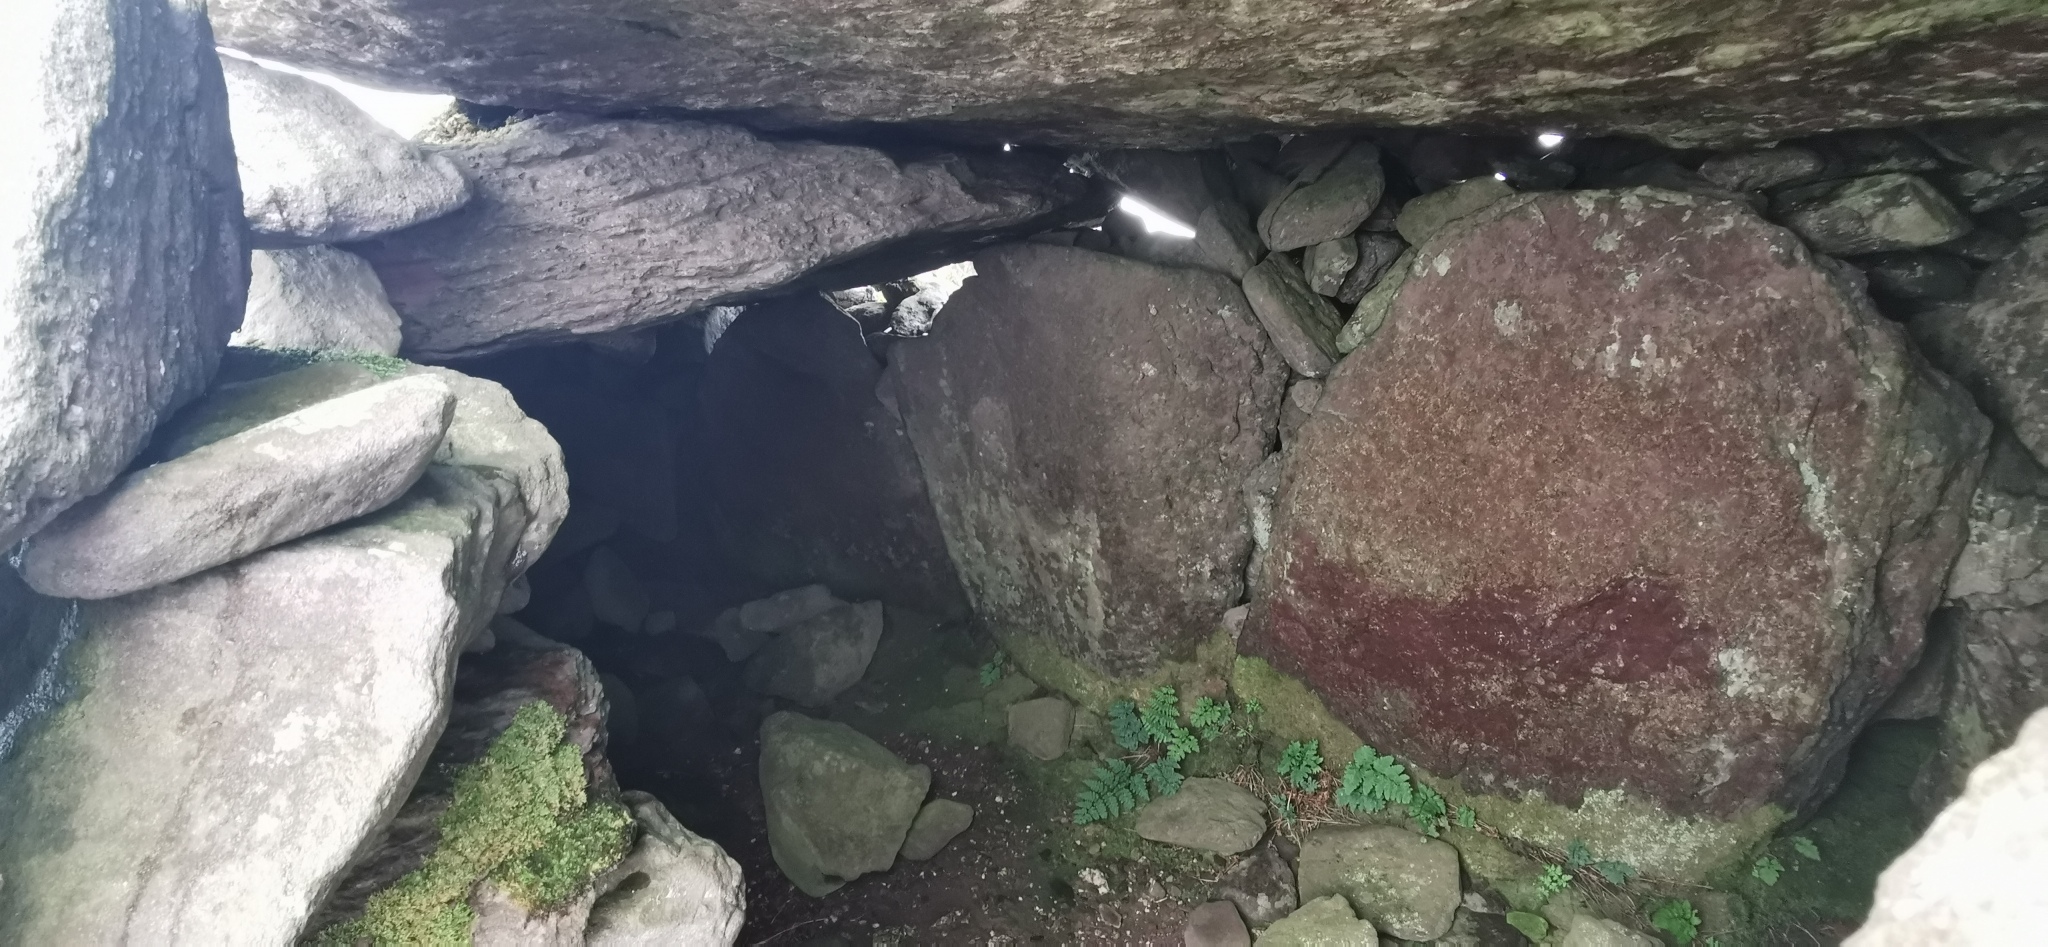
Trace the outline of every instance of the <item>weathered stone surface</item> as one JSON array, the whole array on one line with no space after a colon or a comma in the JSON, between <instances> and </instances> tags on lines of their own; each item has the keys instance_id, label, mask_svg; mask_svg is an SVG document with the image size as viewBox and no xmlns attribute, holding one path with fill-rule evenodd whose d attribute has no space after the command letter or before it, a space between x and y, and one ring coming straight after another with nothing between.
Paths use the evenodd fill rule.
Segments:
<instances>
[{"instance_id":1,"label":"weathered stone surface","mask_svg":"<svg viewBox=\"0 0 2048 947\"><path fill-rule=\"evenodd\" d=\"M1184 928L1183 941L1184 947L1251 947L1252 941L1244 921L1239 915L1234 905L1227 901L1216 901L1204 904L1191 911Z\"/></svg>"},{"instance_id":2,"label":"weathered stone surface","mask_svg":"<svg viewBox=\"0 0 2048 947\"><path fill-rule=\"evenodd\" d=\"M441 367L411 366L405 370L408 375L430 375L444 382L456 395L455 413L435 458L436 465L490 469L515 487L526 511L525 527L514 539L508 567L514 576L523 574L548 548L569 510L568 476L563 463L563 452L546 426L525 414L510 392L498 383Z\"/></svg>"},{"instance_id":3,"label":"weathered stone surface","mask_svg":"<svg viewBox=\"0 0 2048 947\"><path fill-rule=\"evenodd\" d=\"M620 796L641 828L641 837L625 859L595 886L606 893L597 900L579 942L594 947L666 947L671 944L728 947L736 942L745 916L745 887L740 866L714 843L687 830L652 795L628 791Z\"/></svg>"},{"instance_id":4,"label":"weathered stone surface","mask_svg":"<svg viewBox=\"0 0 2048 947\"><path fill-rule=\"evenodd\" d=\"M1738 205L1649 190L1527 194L1452 226L1417 251L1417 264L1379 335L1340 366L1290 457L1266 580L1244 647L1308 684L1339 718L1386 750L1432 773L1507 794L1538 791L1562 806L1643 798L1680 814L1736 818L1774 804L1797 810L1828 790L1850 740L1912 665L1946 568L1964 541L1963 519L1989 429L1957 385L1923 367L1898 332L1789 237ZM1643 871L1697 871L1702 826L1690 826L1631 858Z\"/></svg>"},{"instance_id":5,"label":"weathered stone surface","mask_svg":"<svg viewBox=\"0 0 2048 947\"><path fill-rule=\"evenodd\" d=\"M1239 280L1265 257L1266 250L1244 209L1234 205L1204 208L1195 223L1196 235L1193 239L1197 249L1202 252L1210 267Z\"/></svg>"},{"instance_id":6,"label":"weathered stone surface","mask_svg":"<svg viewBox=\"0 0 2048 947\"><path fill-rule=\"evenodd\" d=\"M205 389L243 306L248 268L226 101L203 3L187 0L74 0L10 11L7 77L10 94L0 116L8 129L0 158L12 191L0 220L0 433L0 548L10 548L74 502L106 487L141 449L155 426Z\"/></svg>"},{"instance_id":7,"label":"weathered stone surface","mask_svg":"<svg viewBox=\"0 0 2048 947\"><path fill-rule=\"evenodd\" d=\"M1173 794L1153 799L1138 811L1136 830L1141 837L1154 841L1212 852L1227 856L1247 851L1257 845L1266 832L1265 804L1250 792L1226 780L1206 778L1190 778Z\"/></svg>"},{"instance_id":8,"label":"weathered stone surface","mask_svg":"<svg viewBox=\"0 0 2048 947\"><path fill-rule=\"evenodd\" d=\"M1420 263L1411 247L1400 255L1362 298L1335 338L1335 346L1340 353L1349 354L1370 341L1381 329L1403 286Z\"/></svg>"},{"instance_id":9,"label":"weathered stone surface","mask_svg":"<svg viewBox=\"0 0 2048 947\"><path fill-rule=\"evenodd\" d=\"M1913 337L1936 365L1963 383L1993 417L2009 425L2037 459L2048 460L2048 228L2031 233L2015 253L1988 269L1980 279L1976 298L1968 303L1941 307L1915 314L1908 327Z\"/></svg>"},{"instance_id":10,"label":"weathered stone surface","mask_svg":"<svg viewBox=\"0 0 2048 947\"><path fill-rule=\"evenodd\" d=\"M1344 896L1332 894L1306 903L1299 909L1262 932L1258 940L1259 947L1355 947L1380 943L1378 932L1370 921L1358 918Z\"/></svg>"},{"instance_id":11,"label":"weathered stone surface","mask_svg":"<svg viewBox=\"0 0 2048 947\"><path fill-rule=\"evenodd\" d=\"M2048 122L2032 121L1993 120L1949 123L1920 130L1921 137L1950 159L1999 175L2010 176L2048 172Z\"/></svg>"},{"instance_id":12,"label":"weathered stone surface","mask_svg":"<svg viewBox=\"0 0 2048 947\"><path fill-rule=\"evenodd\" d=\"M1222 275L1196 270L1171 270L1072 248L1027 244L990 251L974 259L978 274L952 298L930 338L897 344L888 376L925 474L953 560L976 610L998 633L1044 635L1065 653L1120 672L1145 667L1206 637L1214 619L1242 595L1242 570L1251 548L1235 488L1265 454L1274 432L1286 369L1253 321L1242 293Z\"/></svg>"},{"instance_id":13,"label":"weathered stone surface","mask_svg":"<svg viewBox=\"0 0 2048 947\"><path fill-rule=\"evenodd\" d=\"M924 805L918 812L909 829L899 854L904 858L921 861L934 856L955 838L971 826L974 816L974 808L964 803L950 799L934 799Z\"/></svg>"},{"instance_id":14,"label":"weathered stone surface","mask_svg":"<svg viewBox=\"0 0 2048 947\"><path fill-rule=\"evenodd\" d=\"M1274 253L1246 274L1243 281L1243 294L1277 350L1296 374L1318 379L1328 374L1339 355L1334 338L1344 322L1329 301L1313 291L1298 266L1286 257Z\"/></svg>"},{"instance_id":15,"label":"weathered stone surface","mask_svg":"<svg viewBox=\"0 0 2048 947\"><path fill-rule=\"evenodd\" d=\"M1617 922L1607 919L1582 916L1577 918L1559 940L1559 947L1660 947L1660 941L1627 928Z\"/></svg>"},{"instance_id":16,"label":"weathered stone surface","mask_svg":"<svg viewBox=\"0 0 2048 947\"><path fill-rule=\"evenodd\" d=\"M438 449L451 420L455 400L447 385L431 377L402 378L319 403L124 477L105 492L71 508L34 536L19 562L23 577L42 594L70 598L105 599L159 586L373 511L396 499L417 481Z\"/></svg>"},{"instance_id":17,"label":"weathered stone surface","mask_svg":"<svg viewBox=\"0 0 2048 947\"><path fill-rule=\"evenodd\" d=\"M1276 251L1294 250L1349 236L1371 215L1385 192L1385 179L1377 147L1365 142L1356 142L1336 152L1326 166L1322 162L1298 175L1294 181L1265 207L1258 220L1258 232L1267 246Z\"/></svg>"},{"instance_id":18,"label":"weathered stone surface","mask_svg":"<svg viewBox=\"0 0 2048 947\"><path fill-rule=\"evenodd\" d=\"M205 396L160 426L142 460L149 463L162 462L274 420L285 415L380 383L375 374L351 361L322 362L244 381L216 384Z\"/></svg>"},{"instance_id":19,"label":"weathered stone surface","mask_svg":"<svg viewBox=\"0 0 2048 947\"><path fill-rule=\"evenodd\" d=\"M1759 191L1803 181L1819 176L1826 170L1826 160L1812 149L1796 146L1780 146L1716 155L1709 158L1699 166L1699 174L1712 184L1733 191Z\"/></svg>"},{"instance_id":20,"label":"weathered stone surface","mask_svg":"<svg viewBox=\"0 0 2048 947\"><path fill-rule=\"evenodd\" d=\"M762 693L787 698L810 708L824 705L860 680L873 656L884 627L884 607L879 601L844 605L780 631L746 666L747 684Z\"/></svg>"},{"instance_id":21,"label":"weathered stone surface","mask_svg":"<svg viewBox=\"0 0 2048 947\"><path fill-rule=\"evenodd\" d=\"M831 594L830 589L821 584L810 584L778 592L766 598L746 603L737 609L737 618L740 626L750 632L773 633L819 616L845 603Z\"/></svg>"},{"instance_id":22,"label":"weathered stone surface","mask_svg":"<svg viewBox=\"0 0 2048 947\"><path fill-rule=\"evenodd\" d=\"M291 250L256 251L252 256L249 296L243 319L230 341L233 345L320 351L330 350L395 355L402 345L400 319L390 305L372 267L360 257L328 247L315 246Z\"/></svg>"},{"instance_id":23,"label":"weathered stone surface","mask_svg":"<svg viewBox=\"0 0 2048 947\"><path fill-rule=\"evenodd\" d=\"M453 163L397 136L333 89L301 76L268 69L242 59L222 56L241 182L244 212L255 244L269 249L359 240L406 227L453 212L471 198L470 186Z\"/></svg>"},{"instance_id":24,"label":"weathered stone surface","mask_svg":"<svg viewBox=\"0 0 2048 947\"><path fill-rule=\"evenodd\" d=\"M1269 840L1225 872L1214 886L1213 895L1232 902L1252 927L1269 926L1294 912L1298 905L1294 870L1282 854L1276 840Z\"/></svg>"},{"instance_id":25,"label":"weathered stone surface","mask_svg":"<svg viewBox=\"0 0 2048 947\"><path fill-rule=\"evenodd\" d=\"M1972 774L1963 796L1937 816L1924 835L1880 876L1872 909L1865 925L1845 942L1846 947L1953 947L1983 944L2024 943L2037 939L2040 928L2040 878L2048 868L2048 712L2040 712L2026 722L2013 746L1988 760Z\"/></svg>"},{"instance_id":26,"label":"weathered stone surface","mask_svg":"<svg viewBox=\"0 0 2048 947\"><path fill-rule=\"evenodd\" d=\"M1313 830L1304 839L1297 872L1300 898L1306 903L1332 895L1341 895L1357 913L1384 934L1408 940L1430 941L1449 931L1460 901L1461 888L1457 850L1444 842L1391 826L1326 826Z\"/></svg>"},{"instance_id":27,"label":"weathered stone surface","mask_svg":"<svg viewBox=\"0 0 2048 947\"><path fill-rule=\"evenodd\" d=\"M299 936L320 897L338 881L351 858L404 798L442 726L456 652L493 611L526 517L513 482L484 470L437 465L404 499L362 523L274 549L169 586L82 607L83 636L68 663L81 691L9 761L0 798L0 939L10 943L287 943Z\"/></svg>"},{"instance_id":28,"label":"weathered stone surface","mask_svg":"<svg viewBox=\"0 0 2048 947\"><path fill-rule=\"evenodd\" d=\"M1354 305L1364 298L1408 247L1405 241L1391 234L1362 232L1357 236L1358 250L1358 262L1347 275L1334 295L1343 305Z\"/></svg>"},{"instance_id":29,"label":"weathered stone surface","mask_svg":"<svg viewBox=\"0 0 2048 947\"><path fill-rule=\"evenodd\" d=\"M967 609L914 450L896 410L876 396L883 367L866 346L857 325L822 300L804 293L751 307L727 331L707 361L700 396L705 420L713 516L719 542L732 560L771 588L821 582L847 600L878 599L951 617Z\"/></svg>"},{"instance_id":30,"label":"weathered stone surface","mask_svg":"<svg viewBox=\"0 0 2048 947\"><path fill-rule=\"evenodd\" d=\"M1950 301L1968 296L1976 278L1974 270L1960 257L1919 250L1876 254L1857 261L1869 279L1870 289L1876 295L1916 303Z\"/></svg>"},{"instance_id":31,"label":"weathered stone surface","mask_svg":"<svg viewBox=\"0 0 2048 947\"><path fill-rule=\"evenodd\" d=\"M1073 728L1074 709L1072 704L1060 697L1046 697L1014 703L1007 708L1008 732L1010 742L1039 760L1054 760L1065 754Z\"/></svg>"},{"instance_id":32,"label":"weathered stone surface","mask_svg":"<svg viewBox=\"0 0 2048 947\"><path fill-rule=\"evenodd\" d=\"M864 873L886 870L893 864L929 788L930 772L924 765L908 766L885 748L843 724L819 721L786 711L769 716L761 728L760 780L766 809L771 855L787 877L808 895L823 897Z\"/></svg>"},{"instance_id":33,"label":"weathered stone surface","mask_svg":"<svg viewBox=\"0 0 2048 947\"><path fill-rule=\"evenodd\" d=\"M1585 11L1512 7L1356 6L1321 0L1271 0L1248 6L1190 6L1171 0L954 8L900 0L804 4L754 0L682 10L649 0L511 6L357 0L336 7L311 0L222 0L214 14L226 45L387 86L450 92L476 102L592 112L653 108L738 111L770 123L803 125L855 121L920 121L1000 140L1044 141L1086 147L1206 144L1279 128L1345 125L1407 126L1473 124L1647 135L1689 145L1770 140L1850 125L1898 125L1935 118L2009 114L2038 107L2027 91L2042 82L2042 24L2031 7L1840 0L1793 9L1771 2L1627 2Z\"/></svg>"},{"instance_id":34,"label":"weathered stone surface","mask_svg":"<svg viewBox=\"0 0 2048 947\"><path fill-rule=\"evenodd\" d=\"M1312 289L1320 295L1335 297L1343 285L1347 276L1359 263L1359 243L1355 237L1348 236L1316 244L1304 251L1303 271Z\"/></svg>"},{"instance_id":35,"label":"weathered stone surface","mask_svg":"<svg viewBox=\"0 0 2048 947\"><path fill-rule=\"evenodd\" d=\"M1971 229L1971 221L1930 184L1915 175L1894 173L1854 179L1845 183L1817 185L1785 194L1778 199L1779 219L1819 251L1840 256L1935 246L1960 237Z\"/></svg>"},{"instance_id":36,"label":"weathered stone surface","mask_svg":"<svg viewBox=\"0 0 2048 947\"><path fill-rule=\"evenodd\" d=\"M406 351L422 358L445 358L651 325L707 305L756 296L787 286L816 269L936 231L954 240L1035 220L1070 203L1083 187L1076 176L1011 165L972 169L952 158L900 164L879 150L842 145L768 140L737 127L686 121L605 120L556 113L481 133L439 150L473 180L477 198L461 212L350 248L372 261L406 326Z\"/></svg>"},{"instance_id":37,"label":"weathered stone surface","mask_svg":"<svg viewBox=\"0 0 2048 947\"><path fill-rule=\"evenodd\" d=\"M1314 379L1301 379L1289 386L1283 402L1280 423L1281 442L1283 449L1294 442L1298 435L1301 427L1311 415L1322 392L1323 381Z\"/></svg>"},{"instance_id":38,"label":"weathered stone surface","mask_svg":"<svg viewBox=\"0 0 2048 947\"><path fill-rule=\"evenodd\" d=\"M1475 213L1516 194L1512 187L1492 176L1483 176L1459 182L1407 202L1396 219L1396 228L1402 238L1412 245L1419 246L1450 223Z\"/></svg>"}]
</instances>

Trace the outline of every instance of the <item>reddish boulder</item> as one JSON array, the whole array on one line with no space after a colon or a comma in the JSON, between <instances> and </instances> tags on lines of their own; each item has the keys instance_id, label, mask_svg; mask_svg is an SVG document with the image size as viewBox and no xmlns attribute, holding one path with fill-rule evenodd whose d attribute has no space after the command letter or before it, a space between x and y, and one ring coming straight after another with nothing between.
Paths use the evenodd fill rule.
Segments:
<instances>
[{"instance_id":1,"label":"reddish boulder","mask_svg":"<svg viewBox=\"0 0 2048 947\"><path fill-rule=\"evenodd\" d=\"M1287 368L1254 320L1243 293L1226 276L1204 271L1168 268L1069 247L1022 243L988 251L973 260L978 274L950 299L929 337L898 344L889 371L908 433L916 447L951 554L977 613L1001 634L1040 634L1065 653L1117 675L1140 672L1202 639L1243 595L1243 573L1252 545L1238 489L1274 443Z\"/></svg>"},{"instance_id":2,"label":"reddish boulder","mask_svg":"<svg viewBox=\"0 0 2048 947\"><path fill-rule=\"evenodd\" d=\"M1506 794L1535 789L1567 805L1593 789L1624 789L1676 813L1727 817L1767 802L1802 808L1831 785L1850 739L1910 668L1956 551L1990 427L1956 384L1927 368L1889 324L1790 235L1738 205L1648 189L1524 195L1453 224L1427 242L1382 331L1334 372L1290 462L1248 650L1305 681L1366 740L1476 789Z\"/></svg>"}]
</instances>

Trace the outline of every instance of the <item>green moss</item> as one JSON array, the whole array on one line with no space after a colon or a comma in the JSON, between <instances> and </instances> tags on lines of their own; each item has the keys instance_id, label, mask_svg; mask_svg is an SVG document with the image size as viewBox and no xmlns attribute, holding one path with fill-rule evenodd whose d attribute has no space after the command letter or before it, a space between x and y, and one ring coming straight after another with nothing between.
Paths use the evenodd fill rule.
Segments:
<instances>
[{"instance_id":1,"label":"green moss","mask_svg":"<svg viewBox=\"0 0 2048 947\"><path fill-rule=\"evenodd\" d=\"M1860 48L1861 44L1909 39L1947 30L1980 29L2028 19L2039 20L2048 16L2039 0L1897 0L1871 15L1831 19L1819 41L1820 47L1847 46Z\"/></svg>"},{"instance_id":2,"label":"green moss","mask_svg":"<svg viewBox=\"0 0 2048 947\"><path fill-rule=\"evenodd\" d=\"M566 718L543 701L524 704L482 758L456 773L448 806L439 819L438 845L419 868L370 898L361 918L329 929L319 938L323 944L468 944L472 917L466 901L477 883L488 878L529 909L544 910L564 902L624 856L631 839L631 818L620 805L586 799L587 778L578 747L565 741Z\"/></svg>"},{"instance_id":3,"label":"green moss","mask_svg":"<svg viewBox=\"0 0 2048 947\"><path fill-rule=\"evenodd\" d=\"M403 374L412 364L403 359L371 353L296 349L276 349L237 345L228 349L220 371L220 382L234 382L251 380L322 362L346 362L361 366L382 380L389 380Z\"/></svg>"}]
</instances>

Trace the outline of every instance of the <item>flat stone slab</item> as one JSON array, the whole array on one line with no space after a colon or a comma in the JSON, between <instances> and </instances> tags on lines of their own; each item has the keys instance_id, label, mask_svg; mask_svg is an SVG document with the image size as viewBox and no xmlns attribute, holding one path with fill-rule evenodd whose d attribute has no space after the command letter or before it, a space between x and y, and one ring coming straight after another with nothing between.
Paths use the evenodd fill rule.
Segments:
<instances>
[{"instance_id":1,"label":"flat stone slab","mask_svg":"<svg viewBox=\"0 0 2048 947\"><path fill-rule=\"evenodd\" d=\"M1225 780L1206 778L1190 778L1173 794L1155 798L1140 809L1137 817L1136 832L1142 837L1153 841L1212 852L1227 856L1249 851L1264 837L1267 829L1265 804L1249 791Z\"/></svg>"}]
</instances>

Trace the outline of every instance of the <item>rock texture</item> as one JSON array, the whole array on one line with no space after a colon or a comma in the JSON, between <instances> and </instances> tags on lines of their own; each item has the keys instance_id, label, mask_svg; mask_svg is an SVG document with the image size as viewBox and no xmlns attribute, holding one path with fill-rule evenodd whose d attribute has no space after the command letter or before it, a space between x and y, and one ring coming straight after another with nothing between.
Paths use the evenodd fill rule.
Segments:
<instances>
[{"instance_id":1,"label":"rock texture","mask_svg":"<svg viewBox=\"0 0 2048 947\"><path fill-rule=\"evenodd\" d=\"M350 248L372 260L405 324L408 355L443 359L650 325L708 305L767 294L819 268L928 234L956 241L1045 217L1074 200L1083 184L1054 165L1003 163L976 169L956 157L901 163L874 149L801 141L771 141L737 127L699 122L606 120L554 113L474 135L439 150L473 180L477 198L463 212Z\"/></svg>"},{"instance_id":2,"label":"rock texture","mask_svg":"<svg viewBox=\"0 0 2048 947\"><path fill-rule=\"evenodd\" d=\"M1406 940L1429 942L1449 931L1460 901L1461 885L1457 850L1447 843L1391 826L1326 826L1310 832L1304 839L1297 872L1301 900L1311 908L1318 899L1339 894L1381 933Z\"/></svg>"},{"instance_id":3,"label":"rock texture","mask_svg":"<svg viewBox=\"0 0 2048 947\"><path fill-rule=\"evenodd\" d=\"M651 795L629 791L621 796L641 829L641 837L625 860L595 886L609 891L593 907L581 942L592 947L665 947L669 945L703 945L707 947L728 947L736 942L744 920L745 888L739 865L717 845L687 830Z\"/></svg>"},{"instance_id":4,"label":"rock texture","mask_svg":"<svg viewBox=\"0 0 2048 947\"><path fill-rule=\"evenodd\" d=\"M1298 910L1275 923L1260 935L1257 943L1263 947L1355 947L1380 943L1378 933L1371 922L1358 918L1343 896L1333 894L1306 903Z\"/></svg>"},{"instance_id":5,"label":"rock texture","mask_svg":"<svg viewBox=\"0 0 2048 947\"><path fill-rule=\"evenodd\" d=\"M250 287L246 311L230 344L280 349L359 352L395 356L403 343L400 319L390 305L374 271L365 260L344 251L319 246L290 250L258 251L252 254Z\"/></svg>"},{"instance_id":6,"label":"rock texture","mask_svg":"<svg viewBox=\"0 0 2048 947\"><path fill-rule=\"evenodd\" d=\"M821 898L862 874L888 869L894 862L928 790L931 776L927 766L908 766L882 746L844 724L818 721L784 710L763 722L760 773L772 856L785 875L805 893Z\"/></svg>"},{"instance_id":7,"label":"rock texture","mask_svg":"<svg viewBox=\"0 0 2048 947\"><path fill-rule=\"evenodd\" d=\"M1229 901L1218 901L1204 904L1191 911L1184 928L1183 942L1186 947L1251 947L1252 941L1243 919L1239 916L1235 907Z\"/></svg>"},{"instance_id":8,"label":"rock texture","mask_svg":"<svg viewBox=\"0 0 2048 947\"><path fill-rule=\"evenodd\" d=\"M205 390L243 306L248 266L225 95L203 4L194 0L73 0L13 10L9 22L7 133L0 157L13 191L0 217L0 413L0 548L10 548L73 502L105 487L128 465L160 420Z\"/></svg>"},{"instance_id":9,"label":"rock texture","mask_svg":"<svg viewBox=\"0 0 2048 947\"><path fill-rule=\"evenodd\" d=\"M923 806L911 824L899 854L903 858L922 861L930 859L973 824L974 811L971 806L953 799L934 799Z\"/></svg>"},{"instance_id":10,"label":"rock texture","mask_svg":"<svg viewBox=\"0 0 2048 947\"><path fill-rule=\"evenodd\" d=\"M1047 697L1011 704L1007 709L1008 734L1010 742L1041 761L1055 760L1065 754L1074 725L1074 706L1061 697Z\"/></svg>"},{"instance_id":11,"label":"rock texture","mask_svg":"<svg viewBox=\"0 0 2048 947\"><path fill-rule=\"evenodd\" d=\"M20 560L21 575L43 595L103 600L166 584L378 509L396 499L418 480L442 442L453 412L455 398L446 384L431 376L399 379L321 402L125 476L105 492L70 508L33 538Z\"/></svg>"},{"instance_id":12,"label":"rock texture","mask_svg":"<svg viewBox=\"0 0 2048 947\"><path fill-rule=\"evenodd\" d=\"M1849 947L1958 947L1966 945L2030 942L2038 937L2043 896L2037 881L2048 868L2048 750L2048 713L2037 713L2025 724L2013 746L1988 760L1972 774L1965 794L1936 818L1924 835L1880 876L1872 909L1864 926L1844 943Z\"/></svg>"},{"instance_id":13,"label":"rock texture","mask_svg":"<svg viewBox=\"0 0 2048 947\"><path fill-rule=\"evenodd\" d=\"M884 631L884 606L879 602L840 605L829 611L782 629L746 666L747 684L762 693L791 700L808 707L821 707L862 679Z\"/></svg>"},{"instance_id":14,"label":"rock texture","mask_svg":"<svg viewBox=\"0 0 2048 947\"><path fill-rule=\"evenodd\" d=\"M1115 673L1132 673L1198 641L1242 594L1242 570L1252 548L1236 489L1264 457L1276 428L1286 369L1253 320L1242 293L1219 273L1163 268L1072 248L1023 243L975 257L977 275L952 297L930 337L896 346L888 376L926 476L953 561L978 614L1000 634L1046 635L1061 651Z\"/></svg>"},{"instance_id":15,"label":"rock texture","mask_svg":"<svg viewBox=\"0 0 2048 947\"><path fill-rule=\"evenodd\" d=\"M2048 463L2048 228L2033 232L2015 253L1992 266L1981 278L1974 301L1936 308L1915 315L1909 324L1911 333L1938 366L1969 387L1989 413L2011 427L2036 458Z\"/></svg>"},{"instance_id":16,"label":"rock texture","mask_svg":"<svg viewBox=\"0 0 2048 947\"><path fill-rule=\"evenodd\" d=\"M1676 813L1732 818L1773 803L1797 810L1829 790L1850 740L1912 666L1948 566L1965 540L1964 517L1989 430L1959 387L1923 366L1897 331L1788 235L1740 205L1651 190L1524 194L1450 226L1426 243L1382 330L1333 374L1290 459L1262 597L1245 648L1307 682L1348 725L1431 773L1506 794L1535 790L1568 807L1597 791L1643 797Z\"/></svg>"},{"instance_id":17,"label":"rock texture","mask_svg":"<svg viewBox=\"0 0 2048 947\"><path fill-rule=\"evenodd\" d=\"M1245 852L1256 846L1266 831L1265 803L1250 792L1224 779L1193 778L1185 781L1179 791L1152 800L1139 810L1135 829L1142 838L1228 856Z\"/></svg>"},{"instance_id":18,"label":"rock texture","mask_svg":"<svg viewBox=\"0 0 2048 947\"><path fill-rule=\"evenodd\" d=\"M269 249L359 240L406 227L455 211L470 198L470 186L453 163L395 135L335 90L304 77L269 69L243 59L223 57L246 218L255 244Z\"/></svg>"},{"instance_id":19,"label":"rock texture","mask_svg":"<svg viewBox=\"0 0 2048 947\"><path fill-rule=\"evenodd\" d=\"M1598 8L1363 6L1313 0L1191 6L1170 0L943 7L903 0L790 4L767 0L679 8L652 0L609 0L530 6L355 0L336 6L312 0L223 0L214 15L227 45L390 86L450 92L477 102L592 112L642 108L743 111L768 122L916 121L1083 146L1214 142L1285 126L1487 124L1643 134L1691 144L1778 139L1846 125L1882 126L1940 117L2003 114L2039 106L2022 91L2042 82L2043 21L2022 4L1959 5L1842 0L1790 10L1767 0L1716 3L1631 0Z\"/></svg>"}]
</instances>

